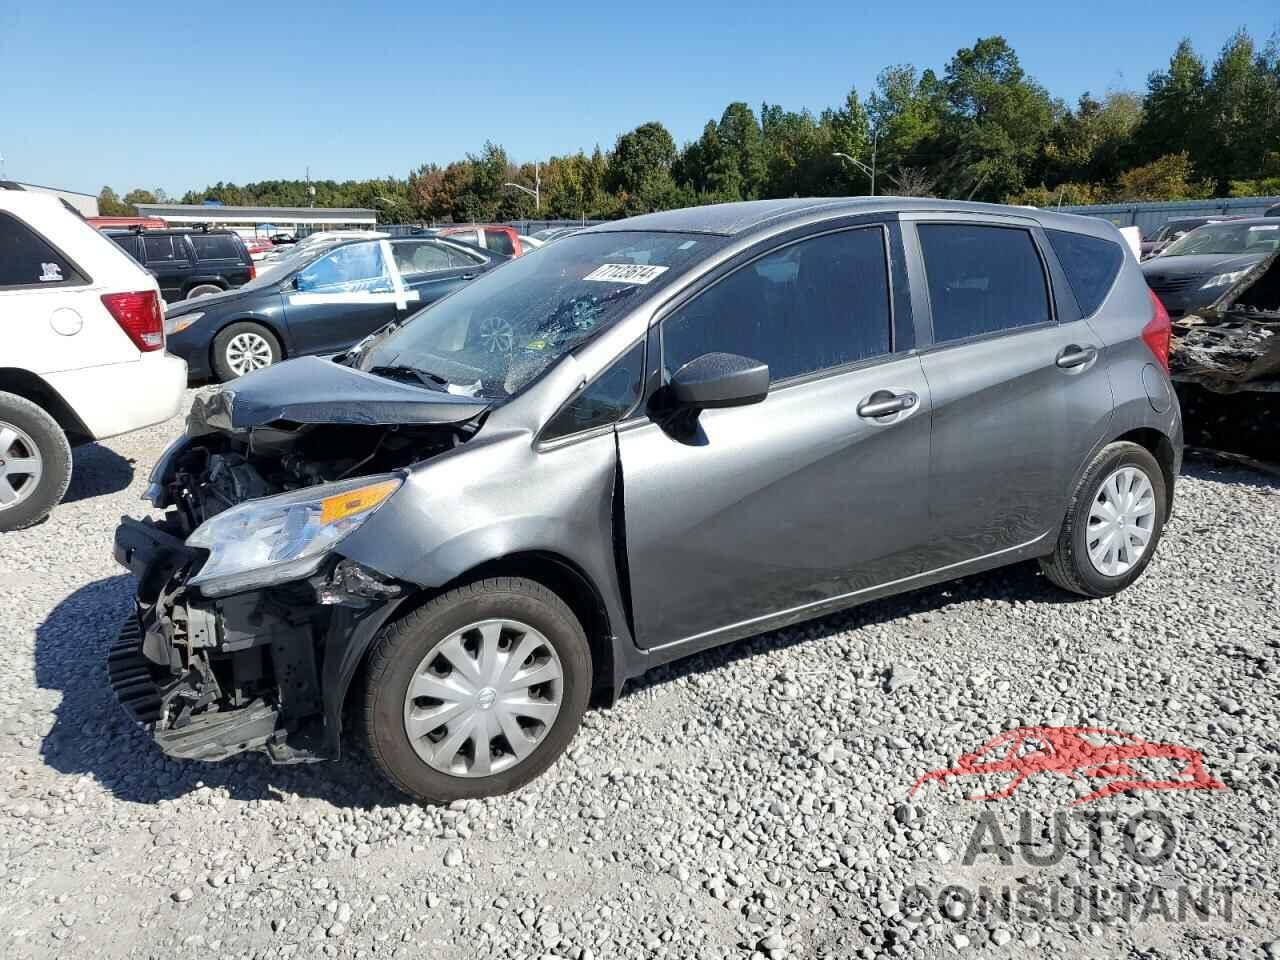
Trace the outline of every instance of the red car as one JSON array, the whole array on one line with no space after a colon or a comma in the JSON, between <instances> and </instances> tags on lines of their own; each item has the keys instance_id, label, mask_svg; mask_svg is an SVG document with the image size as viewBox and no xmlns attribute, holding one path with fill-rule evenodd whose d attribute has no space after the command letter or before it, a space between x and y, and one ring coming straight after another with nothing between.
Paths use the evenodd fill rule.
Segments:
<instances>
[{"instance_id":1,"label":"red car","mask_svg":"<svg viewBox=\"0 0 1280 960\"><path fill-rule=\"evenodd\" d=\"M515 228L509 226L481 224L467 224L463 225L450 225L436 228L435 233L441 236L449 236L509 257L519 257L525 252Z\"/></svg>"},{"instance_id":2,"label":"red car","mask_svg":"<svg viewBox=\"0 0 1280 960\"><path fill-rule=\"evenodd\" d=\"M264 258L274 247L273 242L265 237L244 237L243 239L246 247L252 259L256 261Z\"/></svg>"},{"instance_id":3,"label":"red car","mask_svg":"<svg viewBox=\"0 0 1280 960\"><path fill-rule=\"evenodd\" d=\"M1085 778L1107 781L1095 791L1073 802L1079 804L1132 790L1197 789L1225 789L1225 785L1208 774L1200 751L1177 745L1148 742L1132 734L1101 728L1073 727L1021 727L1001 733L973 752L961 756L955 766L929 772L918 779L911 789L912 794L929 781L970 775L1013 774L1012 780L1003 790L969 797L974 800L1007 799L1029 775L1057 771L1074 780ZM1181 767L1179 772L1164 778L1147 778L1135 768L1144 761Z\"/></svg>"}]
</instances>

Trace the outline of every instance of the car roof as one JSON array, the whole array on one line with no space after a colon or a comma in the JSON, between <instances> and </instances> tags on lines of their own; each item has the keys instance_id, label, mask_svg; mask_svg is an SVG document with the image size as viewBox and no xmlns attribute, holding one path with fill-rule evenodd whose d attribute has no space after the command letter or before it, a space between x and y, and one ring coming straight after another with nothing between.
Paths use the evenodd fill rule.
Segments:
<instances>
[{"instance_id":1,"label":"car roof","mask_svg":"<svg viewBox=\"0 0 1280 960\"><path fill-rule=\"evenodd\" d=\"M1036 220L1046 227L1089 233L1114 239L1115 227L1106 220L1028 207L955 200L893 197L842 197L838 198L797 198L724 203L653 213L583 228L580 233L598 233L622 231L658 231L712 234L729 237L741 237L756 233L775 232L788 226L851 215L908 212L966 213L1008 217L1015 216Z\"/></svg>"}]
</instances>

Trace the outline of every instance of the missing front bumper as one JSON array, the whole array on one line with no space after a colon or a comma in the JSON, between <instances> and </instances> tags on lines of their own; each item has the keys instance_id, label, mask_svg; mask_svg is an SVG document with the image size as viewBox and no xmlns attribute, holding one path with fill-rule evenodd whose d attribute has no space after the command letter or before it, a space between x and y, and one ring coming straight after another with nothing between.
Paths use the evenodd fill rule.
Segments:
<instances>
[{"instance_id":1,"label":"missing front bumper","mask_svg":"<svg viewBox=\"0 0 1280 960\"><path fill-rule=\"evenodd\" d=\"M263 749L273 753L273 741L279 740L279 747L283 747L283 731L278 735L279 710L260 702L227 711L192 712L192 708L213 692L202 685L196 670L175 677L143 654L145 638L138 616L134 615L126 621L108 655L108 675L114 693L125 712L155 740L165 754L180 759L220 760L248 750Z\"/></svg>"}]
</instances>

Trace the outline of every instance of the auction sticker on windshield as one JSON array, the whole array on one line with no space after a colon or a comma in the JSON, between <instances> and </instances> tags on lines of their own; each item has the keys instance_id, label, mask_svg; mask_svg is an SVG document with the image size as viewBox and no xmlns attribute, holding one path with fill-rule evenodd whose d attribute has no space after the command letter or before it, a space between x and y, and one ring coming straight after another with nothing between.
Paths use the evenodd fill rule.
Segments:
<instances>
[{"instance_id":1,"label":"auction sticker on windshield","mask_svg":"<svg viewBox=\"0 0 1280 960\"><path fill-rule=\"evenodd\" d=\"M636 284L640 285L647 284L667 270L669 267L641 264L622 264L606 263L597 268L583 278L587 281L593 281Z\"/></svg>"}]
</instances>

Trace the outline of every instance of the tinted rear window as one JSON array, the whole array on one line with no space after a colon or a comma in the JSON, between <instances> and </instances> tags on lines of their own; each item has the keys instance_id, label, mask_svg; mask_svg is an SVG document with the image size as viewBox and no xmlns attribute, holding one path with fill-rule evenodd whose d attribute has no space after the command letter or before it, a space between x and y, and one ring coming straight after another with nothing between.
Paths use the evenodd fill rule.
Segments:
<instances>
[{"instance_id":1,"label":"tinted rear window","mask_svg":"<svg viewBox=\"0 0 1280 960\"><path fill-rule=\"evenodd\" d=\"M921 224L918 229L927 276L935 342L941 343L1048 322L1051 318L1047 288L1042 263L1029 230L1018 228L956 224Z\"/></svg>"},{"instance_id":2,"label":"tinted rear window","mask_svg":"<svg viewBox=\"0 0 1280 960\"><path fill-rule=\"evenodd\" d=\"M0 288L71 286L86 283L85 279L67 259L24 223L7 214L0 213Z\"/></svg>"},{"instance_id":3,"label":"tinted rear window","mask_svg":"<svg viewBox=\"0 0 1280 960\"><path fill-rule=\"evenodd\" d=\"M1047 234L1081 310L1085 316L1092 315L1101 305L1114 283L1124 259L1124 252L1120 245L1108 240L1067 231L1045 230Z\"/></svg>"},{"instance_id":4,"label":"tinted rear window","mask_svg":"<svg viewBox=\"0 0 1280 960\"><path fill-rule=\"evenodd\" d=\"M237 260L241 259L240 246L232 236L215 234L206 235L198 234L193 234L190 238L199 259L204 260L222 259Z\"/></svg>"}]
</instances>

